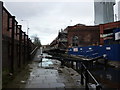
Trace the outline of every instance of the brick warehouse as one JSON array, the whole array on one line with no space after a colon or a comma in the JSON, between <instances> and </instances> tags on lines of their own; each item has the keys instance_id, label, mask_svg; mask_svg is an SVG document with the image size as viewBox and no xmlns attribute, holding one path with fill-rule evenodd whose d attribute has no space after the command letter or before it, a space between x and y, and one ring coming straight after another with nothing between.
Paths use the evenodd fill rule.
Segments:
<instances>
[{"instance_id":1,"label":"brick warehouse","mask_svg":"<svg viewBox=\"0 0 120 90\"><path fill-rule=\"evenodd\" d=\"M80 24L78 24L74 26L69 26L67 27L68 35L67 37L68 41L68 47L72 47L77 46L81 47L82 45L82 47L85 46L95 45L99 45L100 41L100 31L99 26L87 26Z\"/></svg>"},{"instance_id":2,"label":"brick warehouse","mask_svg":"<svg viewBox=\"0 0 120 90\"><path fill-rule=\"evenodd\" d=\"M106 44L120 44L120 40L115 40L114 35L115 34L109 35L108 34L105 38L104 36L105 34L114 33L114 30L118 28L120 28L120 21L115 21L117 22L113 22L104 24L100 24L100 44L103 45L105 44L105 40L109 40L110 41ZM111 37L113 38L110 38Z\"/></svg>"},{"instance_id":3,"label":"brick warehouse","mask_svg":"<svg viewBox=\"0 0 120 90\"><path fill-rule=\"evenodd\" d=\"M24 34L26 33L22 31L22 26L20 25L18 25L18 23L15 18L15 16L12 16L4 6L2 8L2 65L3 83L5 79L4 79L6 75L8 75L10 73L15 73L24 67L28 62L31 59L30 56L32 57L32 53L31 55L32 50L36 47L31 41L29 37L28 39L28 35Z\"/></svg>"},{"instance_id":4,"label":"brick warehouse","mask_svg":"<svg viewBox=\"0 0 120 90\"><path fill-rule=\"evenodd\" d=\"M70 26L69 26L65 29L60 32L59 33L57 37L51 42L50 46L54 48L65 49L76 46L78 47L82 46L80 47L95 45L99 45L100 43L100 29L99 25L95 26L86 26L82 24L76 24L78 25Z\"/></svg>"}]
</instances>

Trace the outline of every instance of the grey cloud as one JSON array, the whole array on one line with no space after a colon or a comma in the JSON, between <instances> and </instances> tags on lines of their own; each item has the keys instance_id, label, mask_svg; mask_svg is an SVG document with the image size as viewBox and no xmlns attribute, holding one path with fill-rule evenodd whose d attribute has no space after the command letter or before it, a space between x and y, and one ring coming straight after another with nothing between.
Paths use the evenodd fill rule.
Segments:
<instances>
[{"instance_id":1,"label":"grey cloud","mask_svg":"<svg viewBox=\"0 0 120 90\"><path fill-rule=\"evenodd\" d=\"M49 15L49 13L54 7L54 5L49 3L45 3L35 2L6 2L5 5L9 10L10 12L19 18L27 18L34 17L38 15L41 17L46 16L48 13Z\"/></svg>"},{"instance_id":2,"label":"grey cloud","mask_svg":"<svg viewBox=\"0 0 120 90\"><path fill-rule=\"evenodd\" d=\"M31 36L35 34L37 34L40 38L43 43L44 44L49 42L49 43L57 36L58 32L62 27L63 29L69 25L74 25L78 23L81 23L86 24L91 23L91 19L93 22L93 3L87 3L89 2L83 3L78 2L70 3L72 2L68 3L64 2L60 3L56 2L46 2L48 3L40 2L33 2L35 3L27 2L8 2L5 4L9 11L17 17L19 21L22 19L28 19L29 21L29 28L30 26L29 35ZM72 22L69 21L73 20L72 21ZM25 27L26 29L26 26Z\"/></svg>"}]
</instances>

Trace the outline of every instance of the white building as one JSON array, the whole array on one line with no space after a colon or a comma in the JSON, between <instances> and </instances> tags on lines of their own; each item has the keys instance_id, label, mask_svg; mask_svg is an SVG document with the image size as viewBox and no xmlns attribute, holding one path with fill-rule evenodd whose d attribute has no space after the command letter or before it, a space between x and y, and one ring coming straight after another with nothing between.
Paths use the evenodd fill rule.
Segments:
<instances>
[{"instance_id":1,"label":"white building","mask_svg":"<svg viewBox=\"0 0 120 90\"><path fill-rule=\"evenodd\" d=\"M114 22L114 7L113 7L115 4L115 0L94 0L94 13L95 21L94 22L96 25L101 24L112 22Z\"/></svg>"}]
</instances>

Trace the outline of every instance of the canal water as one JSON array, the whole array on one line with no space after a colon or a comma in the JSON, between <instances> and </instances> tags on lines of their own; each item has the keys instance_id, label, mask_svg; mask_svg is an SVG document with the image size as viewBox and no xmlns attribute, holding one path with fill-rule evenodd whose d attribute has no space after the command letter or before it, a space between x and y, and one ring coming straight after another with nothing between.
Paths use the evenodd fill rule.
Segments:
<instances>
[{"instance_id":1,"label":"canal water","mask_svg":"<svg viewBox=\"0 0 120 90\"><path fill-rule=\"evenodd\" d=\"M92 72L93 76L95 76L95 77L102 86L102 87L109 88L120 88L120 69L118 69L111 67L107 67L106 70L103 64L98 64L97 62L94 66L93 64L93 68L92 66L93 70L89 70ZM53 63L50 59L44 58L47 56L52 57L52 56L45 53L43 53L43 55L42 62L39 63L39 67L44 67L42 68L51 67L49 66L53 64Z\"/></svg>"},{"instance_id":2,"label":"canal water","mask_svg":"<svg viewBox=\"0 0 120 90\"><path fill-rule=\"evenodd\" d=\"M93 76L95 76L95 77L100 84L101 84L103 88L113 88L117 89L120 88L120 69L118 69L114 67L110 67L108 66L105 70L105 66L102 64L97 63L95 64L90 68L93 68L89 71L92 72ZM49 63L51 64L52 63L48 61L50 60L48 60L47 59L48 63L45 63L47 66L48 64ZM46 62L46 59L45 60Z\"/></svg>"},{"instance_id":3,"label":"canal water","mask_svg":"<svg viewBox=\"0 0 120 90\"><path fill-rule=\"evenodd\" d=\"M94 74L92 75L96 75L95 76L98 80L99 81L100 81L103 87L108 88L120 88L120 69L119 69L112 67L108 67L105 69L104 65L100 64L96 64L93 66L93 70L95 67L95 70L90 71Z\"/></svg>"}]
</instances>

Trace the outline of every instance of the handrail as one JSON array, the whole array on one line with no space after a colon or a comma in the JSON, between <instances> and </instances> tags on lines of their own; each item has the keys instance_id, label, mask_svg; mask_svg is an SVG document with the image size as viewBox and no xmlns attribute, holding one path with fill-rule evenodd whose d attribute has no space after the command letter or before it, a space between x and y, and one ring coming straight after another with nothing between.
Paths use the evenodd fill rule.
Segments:
<instances>
[{"instance_id":1,"label":"handrail","mask_svg":"<svg viewBox=\"0 0 120 90\"><path fill-rule=\"evenodd\" d=\"M99 85L98 81L96 80L94 76L93 76L89 70L87 70L88 74L90 75L97 85Z\"/></svg>"},{"instance_id":2,"label":"handrail","mask_svg":"<svg viewBox=\"0 0 120 90\"><path fill-rule=\"evenodd\" d=\"M31 56L34 52L38 47L38 46L36 47L35 48L30 54Z\"/></svg>"},{"instance_id":3,"label":"handrail","mask_svg":"<svg viewBox=\"0 0 120 90\"><path fill-rule=\"evenodd\" d=\"M89 83L89 76L92 78L96 85L96 90L101 90L102 89L102 86L99 84L99 82L96 80L95 77L91 74L91 72L87 69L86 65L84 63L88 63L89 61L93 61L104 57L103 56L99 56L99 57L93 58L88 60L88 61L87 60L83 60L83 58L81 58L81 60L80 59L79 60L77 59L76 61L75 59L71 59L71 58L66 58L62 56L60 57L60 56L57 57L55 56L55 57L47 57L47 58L54 58L57 59L61 61L61 65L65 65L65 63L66 61L70 61L71 62L71 66L74 69L74 67L73 67L73 62L76 62L76 63L81 63L81 85L84 85L84 80L85 80L85 90L89 90L88 83ZM76 67L77 67L77 64L76 64ZM88 76L88 75L90 75Z\"/></svg>"},{"instance_id":4,"label":"handrail","mask_svg":"<svg viewBox=\"0 0 120 90\"><path fill-rule=\"evenodd\" d=\"M85 86L87 90L88 90L88 85L87 84L89 83L88 79L88 75L93 79L96 84L96 90L101 90L103 88L101 86L95 78L87 68L81 61L81 64L83 68L81 68L81 84L83 85L84 84L83 79L84 77L86 82L85 85L87 86ZM85 76L83 73L85 70ZM84 70L83 71L83 69L84 69Z\"/></svg>"}]
</instances>

